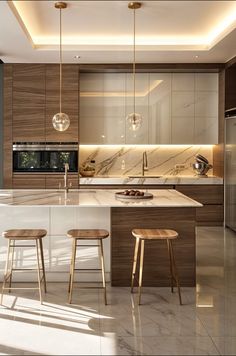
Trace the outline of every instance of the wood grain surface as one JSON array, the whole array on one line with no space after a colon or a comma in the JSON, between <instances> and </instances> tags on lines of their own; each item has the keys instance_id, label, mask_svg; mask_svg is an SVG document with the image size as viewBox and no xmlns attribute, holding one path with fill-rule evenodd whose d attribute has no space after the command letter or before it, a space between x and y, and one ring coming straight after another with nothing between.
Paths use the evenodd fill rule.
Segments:
<instances>
[{"instance_id":1,"label":"wood grain surface","mask_svg":"<svg viewBox=\"0 0 236 356\"><path fill-rule=\"evenodd\" d=\"M132 235L132 229L151 229L155 228L162 229L171 229L178 232L179 238L173 241L173 245L179 274L180 282L181 286L195 286L196 280L196 270L195 224L196 208L111 208L111 253L112 257L111 274L111 284L114 286L130 286L135 239ZM166 241L147 241L145 245L143 286L170 286L169 265L168 253L166 245Z\"/></svg>"}]
</instances>

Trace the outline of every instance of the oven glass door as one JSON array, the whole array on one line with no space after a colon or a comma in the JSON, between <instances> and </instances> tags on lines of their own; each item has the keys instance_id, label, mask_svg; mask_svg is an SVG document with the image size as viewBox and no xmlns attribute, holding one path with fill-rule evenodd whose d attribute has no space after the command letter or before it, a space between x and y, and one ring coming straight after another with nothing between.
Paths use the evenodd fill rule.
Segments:
<instances>
[{"instance_id":1,"label":"oven glass door","mask_svg":"<svg viewBox=\"0 0 236 356\"><path fill-rule=\"evenodd\" d=\"M77 151L17 151L13 151L13 171L16 172L63 172L65 163L69 163L69 172L78 172L78 155Z\"/></svg>"}]
</instances>

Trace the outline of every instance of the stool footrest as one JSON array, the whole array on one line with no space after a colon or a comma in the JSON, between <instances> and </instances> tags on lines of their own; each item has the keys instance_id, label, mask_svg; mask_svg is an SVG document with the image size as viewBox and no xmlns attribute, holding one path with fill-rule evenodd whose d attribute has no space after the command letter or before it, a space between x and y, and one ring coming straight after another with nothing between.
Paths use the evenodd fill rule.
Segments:
<instances>
[{"instance_id":1,"label":"stool footrest","mask_svg":"<svg viewBox=\"0 0 236 356\"><path fill-rule=\"evenodd\" d=\"M81 268L77 268L73 270L76 271L100 271L103 269L94 268L96 269L88 268L90 269Z\"/></svg>"},{"instance_id":2,"label":"stool footrest","mask_svg":"<svg viewBox=\"0 0 236 356\"><path fill-rule=\"evenodd\" d=\"M2 287L3 290L7 289L8 290L38 290L41 288L37 287L33 288L34 287ZM22 283L24 283L23 281Z\"/></svg>"}]
</instances>

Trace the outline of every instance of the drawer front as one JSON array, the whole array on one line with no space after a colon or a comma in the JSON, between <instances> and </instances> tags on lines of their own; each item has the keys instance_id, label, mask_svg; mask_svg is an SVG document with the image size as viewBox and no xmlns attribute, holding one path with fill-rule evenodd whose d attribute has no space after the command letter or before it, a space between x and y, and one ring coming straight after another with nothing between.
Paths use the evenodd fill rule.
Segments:
<instances>
[{"instance_id":1,"label":"drawer front","mask_svg":"<svg viewBox=\"0 0 236 356\"><path fill-rule=\"evenodd\" d=\"M13 189L45 189L45 176L40 175L36 176L38 175L30 176L32 175L24 175L16 176L17 175L13 176Z\"/></svg>"},{"instance_id":2,"label":"drawer front","mask_svg":"<svg viewBox=\"0 0 236 356\"><path fill-rule=\"evenodd\" d=\"M224 190L223 185L176 185L176 190L203 204L223 204L224 196Z\"/></svg>"},{"instance_id":3,"label":"drawer front","mask_svg":"<svg viewBox=\"0 0 236 356\"><path fill-rule=\"evenodd\" d=\"M224 220L224 210L223 205L205 205L204 207L196 209L196 215L197 225L222 225Z\"/></svg>"}]
</instances>

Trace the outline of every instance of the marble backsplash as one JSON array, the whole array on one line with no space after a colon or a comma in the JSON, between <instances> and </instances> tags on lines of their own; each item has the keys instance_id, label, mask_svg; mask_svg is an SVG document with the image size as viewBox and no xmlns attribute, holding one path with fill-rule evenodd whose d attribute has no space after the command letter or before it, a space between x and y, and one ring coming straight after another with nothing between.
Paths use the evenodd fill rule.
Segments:
<instances>
[{"instance_id":1,"label":"marble backsplash","mask_svg":"<svg viewBox=\"0 0 236 356\"><path fill-rule=\"evenodd\" d=\"M141 174L142 168L142 156L144 151L147 151L148 165L148 172L145 174L154 175L192 176L193 176L194 172L191 164L195 162L195 155L199 153L204 156L212 163L213 157L213 146L208 145L180 146L167 146L163 145L157 146L90 146L82 145L80 148L80 166L85 163L95 159L96 176L120 176L137 175ZM175 166L179 164L184 165L184 168L179 169ZM210 170L208 174L211 175L214 173Z\"/></svg>"}]
</instances>

